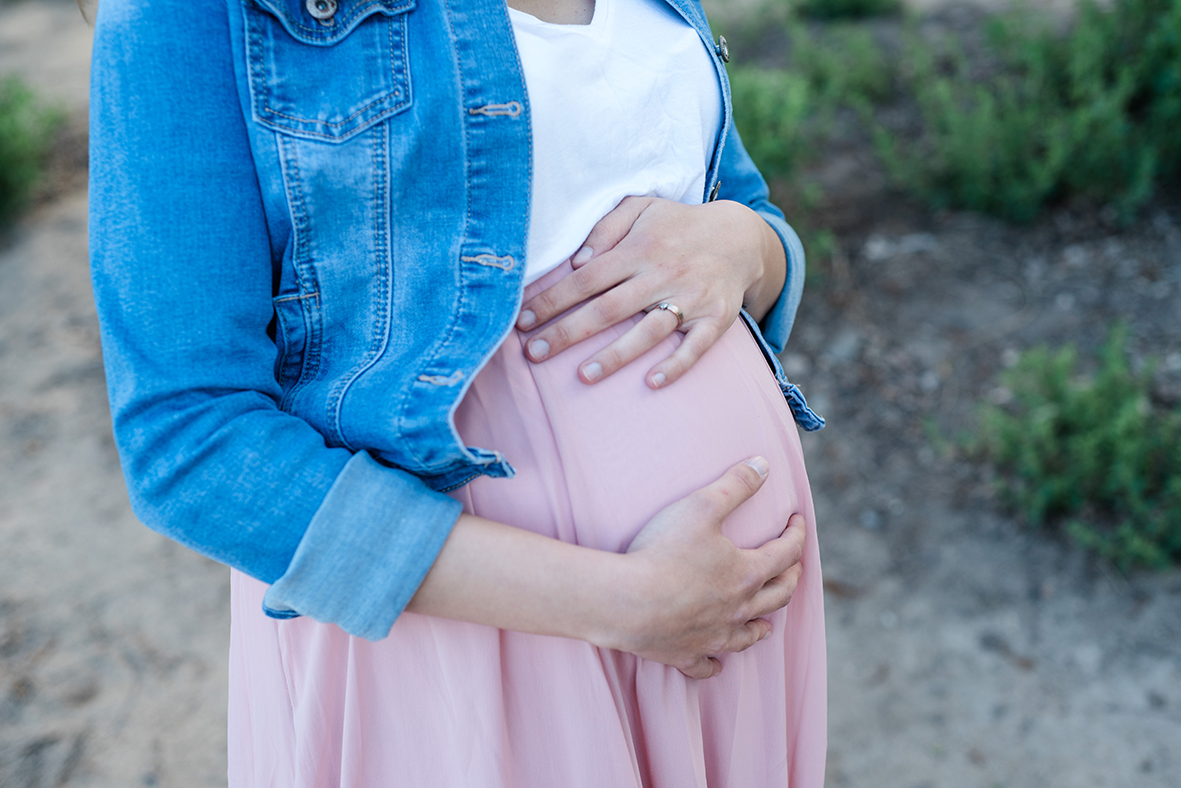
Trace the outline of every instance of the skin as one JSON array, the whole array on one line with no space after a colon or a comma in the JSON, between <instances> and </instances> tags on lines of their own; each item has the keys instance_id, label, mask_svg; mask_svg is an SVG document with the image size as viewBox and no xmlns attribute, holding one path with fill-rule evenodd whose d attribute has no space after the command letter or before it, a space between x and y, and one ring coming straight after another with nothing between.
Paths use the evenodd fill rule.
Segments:
<instances>
[{"instance_id":1,"label":"skin","mask_svg":"<svg viewBox=\"0 0 1181 788\"><path fill-rule=\"evenodd\" d=\"M770 472L765 459L757 456L728 469L718 480L661 510L639 533L625 554L596 551L471 515L462 515L407 610L524 632L581 639L601 647L623 650L676 667L692 679L710 678L722 670L715 655L745 650L770 634L771 625L763 617L788 604L800 578L805 518L793 514L782 535L753 550L739 549L721 533L722 521L761 487ZM684 311L686 337L677 350L646 373L648 386L670 385L730 327L743 303L758 320L771 308L783 287L786 265L781 242L767 224L748 207L724 200L692 207L662 199L629 197L597 224L572 262L577 271L524 304L519 325L523 330L543 323L586 300L583 307L538 333L527 348L531 360L541 361L657 302L668 300ZM589 384L608 376L677 329L675 314L656 309L629 332L579 365L579 377ZM511 0L510 6L555 24L588 24L593 16L594 0Z\"/></svg>"}]
</instances>

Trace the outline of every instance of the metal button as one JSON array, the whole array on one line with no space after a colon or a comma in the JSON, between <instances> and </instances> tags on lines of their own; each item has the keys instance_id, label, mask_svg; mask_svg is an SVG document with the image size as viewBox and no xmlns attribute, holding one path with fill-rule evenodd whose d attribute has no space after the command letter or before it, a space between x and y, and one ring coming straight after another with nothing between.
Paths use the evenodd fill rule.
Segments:
<instances>
[{"instance_id":1,"label":"metal button","mask_svg":"<svg viewBox=\"0 0 1181 788\"><path fill-rule=\"evenodd\" d=\"M725 37L720 35L718 39L718 43L715 48L716 53L724 63L729 63L730 61L729 49Z\"/></svg>"},{"instance_id":2,"label":"metal button","mask_svg":"<svg viewBox=\"0 0 1181 788\"><path fill-rule=\"evenodd\" d=\"M334 16L337 11L338 5L337 0L306 0L305 6L309 14L323 25L328 26L334 24Z\"/></svg>"}]
</instances>

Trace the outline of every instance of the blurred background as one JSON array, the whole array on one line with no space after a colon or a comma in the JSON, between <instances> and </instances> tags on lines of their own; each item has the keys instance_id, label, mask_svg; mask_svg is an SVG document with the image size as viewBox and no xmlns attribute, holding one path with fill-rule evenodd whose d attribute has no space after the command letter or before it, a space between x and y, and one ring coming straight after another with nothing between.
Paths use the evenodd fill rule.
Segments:
<instances>
[{"instance_id":1,"label":"blurred background","mask_svg":"<svg viewBox=\"0 0 1181 788\"><path fill-rule=\"evenodd\" d=\"M1181 785L1181 286L1181 0L1004 3L999 0L709 0L714 32L727 37L737 125L808 251L808 289L783 362L829 427L804 437L822 539L829 641L829 786L886 788L1093 786L1171 788ZM86 124L90 31L72 0L0 0L0 698L0 786L224 786L228 571L146 530L130 513L112 441L86 257Z\"/></svg>"}]
</instances>

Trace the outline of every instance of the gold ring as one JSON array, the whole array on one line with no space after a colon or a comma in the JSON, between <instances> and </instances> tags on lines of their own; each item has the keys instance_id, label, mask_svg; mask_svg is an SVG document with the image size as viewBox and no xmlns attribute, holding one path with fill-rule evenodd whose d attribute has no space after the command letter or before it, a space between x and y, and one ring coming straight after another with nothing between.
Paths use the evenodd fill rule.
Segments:
<instances>
[{"instance_id":1,"label":"gold ring","mask_svg":"<svg viewBox=\"0 0 1181 788\"><path fill-rule=\"evenodd\" d=\"M644 312L650 312L654 310L664 310L669 312L676 316L677 322L676 330L680 329L684 321L684 314L678 307L671 303L666 301L654 305L647 308Z\"/></svg>"}]
</instances>

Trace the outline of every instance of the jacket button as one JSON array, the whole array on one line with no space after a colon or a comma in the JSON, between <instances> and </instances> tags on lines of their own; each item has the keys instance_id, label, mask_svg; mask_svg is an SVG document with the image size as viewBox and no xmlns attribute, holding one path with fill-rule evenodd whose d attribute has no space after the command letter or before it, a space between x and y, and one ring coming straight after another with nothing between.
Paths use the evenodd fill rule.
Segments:
<instances>
[{"instance_id":1,"label":"jacket button","mask_svg":"<svg viewBox=\"0 0 1181 788\"><path fill-rule=\"evenodd\" d=\"M328 26L334 23L334 16L337 10L338 6L337 0L306 0L305 6L309 14L323 25Z\"/></svg>"},{"instance_id":2,"label":"jacket button","mask_svg":"<svg viewBox=\"0 0 1181 788\"><path fill-rule=\"evenodd\" d=\"M729 49L725 37L720 35L715 50L721 60L725 63L729 63L730 61Z\"/></svg>"}]
</instances>

